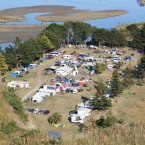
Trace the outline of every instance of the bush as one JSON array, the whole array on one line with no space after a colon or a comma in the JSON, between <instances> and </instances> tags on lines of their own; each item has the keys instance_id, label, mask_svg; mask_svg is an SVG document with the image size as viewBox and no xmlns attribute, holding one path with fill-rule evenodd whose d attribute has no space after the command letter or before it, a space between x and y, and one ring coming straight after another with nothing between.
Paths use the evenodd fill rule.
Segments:
<instances>
[{"instance_id":1,"label":"bush","mask_svg":"<svg viewBox=\"0 0 145 145\"><path fill-rule=\"evenodd\" d=\"M1 126L1 131L6 134L10 134L19 130L19 128L16 123L15 121L13 121L6 123L2 123Z\"/></svg>"},{"instance_id":2,"label":"bush","mask_svg":"<svg viewBox=\"0 0 145 145\"><path fill-rule=\"evenodd\" d=\"M96 121L96 125L99 127L103 127L104 128L109 127L115 124L117 121L116 117L112 115L111 111L110 110L107 114L107 117L106 118L102 116L101 117L100 119Z\"/></svg>"}]
</instances>

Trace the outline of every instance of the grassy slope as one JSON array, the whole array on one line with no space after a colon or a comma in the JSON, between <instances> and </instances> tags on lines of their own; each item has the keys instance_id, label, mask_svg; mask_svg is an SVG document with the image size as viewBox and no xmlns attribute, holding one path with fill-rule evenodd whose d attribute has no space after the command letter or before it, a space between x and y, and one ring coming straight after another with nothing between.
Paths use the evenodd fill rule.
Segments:
<instances>
[{"instance_id":1,"label":"grassy slope","mask_svg":"<svg viewBox=\"0 0 145 145\"><path fill-rule=\"evenodd\" d=\"M125 122L129 123L132 122L145 122L145 114L144 116L145 108L145 97L144 93L145 95L145 90L144 88L145 86L134 86L129 89L124 91L124 93L120 96L121 97L116 99L119 101L114 102L114 106L112 108L113 113L119 118L123 118Z\"/></svg>"}]
</instances>

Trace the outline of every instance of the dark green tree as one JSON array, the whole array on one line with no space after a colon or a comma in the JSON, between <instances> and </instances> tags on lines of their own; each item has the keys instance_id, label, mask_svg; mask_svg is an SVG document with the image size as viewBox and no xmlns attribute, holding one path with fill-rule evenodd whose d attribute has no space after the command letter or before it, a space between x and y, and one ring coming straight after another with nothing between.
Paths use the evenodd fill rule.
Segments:
<instances>
[{"instance_id":1,"label":"dark green tree","mask_svg":"<svg viewBox=\"0 0 145 145\"><path fill-rule=\"evenodd\" d=\"M101 28L95 28L92 35L92 43L95 45L101 46L102 45L106 45L104 44L108 43L110 32L109 30L103 28L99 29Z\"/></svg>"},{"instance_id":2,"label":"dark green tree","mask_svg":"<svg viewBox=\"0 0 145 145\"><path fill-rule=\"evenodd\" d=\"M105 87L106 89L105 85L102 80L97 84L95 85L96 91L97 91L95 96L98 98L102 97L105 93Z\"/></svg>"},{"instance_id":3,"label":"dark green tree","mask_svg":"<svg viewBox=\"0 0 145 145\"><path fill-rule=\"evenodd\" d=\"M128 26L127 25L126 29L129 34L129 39L130 43L129 46L135 49L139 49L142 48L143 44L142 46L141 34L141 30L136 26L138 25L132 24Z\"/></svg>"},{"instance_id":4,"label":"dark green tree","mask_svg":"<svg viewBox=\"0 0 145 145\"><path fill-rule=\"evenodd\" d=\"M105 85L102 81L98 83L99 84L95 86L97 93L96 91L96 96L95 97L90 103L91 106L95 109L101 110L105 110L110 109L108 108L112 106L111 100L104 96L105 94Z\"/></svg>"},{"instance_id":5,"label":"dark green tree","mask_svg":"<svg viewBox=\"0 0 145 145\"><path fill-rule=\"evenodd\" d=\"M112 97L116 97L117 96L121 93L122 93L123 89L123 86L118 73L118 70L115 70L112 75L111 82L111 86L110 84L111 88L111 91L110 89L111 95Z\"/></svg>"},{"instance_id":6,"label":"dark green tree","mask_svg":"<svg viewBox=\"0 0 145 145\"><path fill-rule=\"evenodd\" d=\"M95 72L96 74L100 74L104 72L103 71L105 70L105 65L101 63L96 63L95 68Z\"/></svg>"},{"instance_id":7,"label":"dark green tree","mask_svg":"<svg viewBox=\"0 0 145 145\"><path fill-rule=\"evenodd\" d=\"M145 56L143 56L137 66L136 73L135 72L136 76L135 74L136 78L138 78L143 81L144 81L145 75Z\"/></svg>"},{"instance_id":8,"label":"dark green tree","mask_svg":"<svg viewBox=\"0 0 145 145\"><path fill-rule=\"evenodd\" d=\"M97 97L96 97L91 101L90 105L95 109L99 110L103 110L104 111L109 109L112 105L111 100L104 96L103 96L99 98Z\"/></svg>"},{"instance_id":9,"label":"dark green tree","mask_svg":"<svg viewBox=\"0 0 145 145\"><path fill-rule=\"evenodd\" d=\"M110 42L110 46L113 47L122 47L127 46L127 44L126 37L127 37L125 32L123 30L111 29L109 38L109 42L108 43Z\"/></svg>"},{"instance_id":10,"label":"dark green tree","mask_svg":"<svg viewBox=\"0 0 145 145\"><path fill-rule=\"evenodd\" d=\"M130 88L134 83L133 77L134 79L135 72L131 65L128 65L124 71L123 70L123 75L124 79L123 80L123 84L124 88Z\"/></svg>"}]
</instances>

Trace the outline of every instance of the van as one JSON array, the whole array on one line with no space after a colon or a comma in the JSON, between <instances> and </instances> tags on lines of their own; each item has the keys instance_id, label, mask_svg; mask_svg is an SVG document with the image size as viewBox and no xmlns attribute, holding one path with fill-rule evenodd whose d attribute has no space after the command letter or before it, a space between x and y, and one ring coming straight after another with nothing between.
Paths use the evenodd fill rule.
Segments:
<instances>
[{"instance_id":1,"label":"van","mask_svg":"<svg viewBox=\"0 0 145 145\"><path fill-rule=\"evenodd\" d=\"M50 52L49 54L53 55L54 56L59 56L60 54L60 52Z\"/></svg>"}]
</instances>

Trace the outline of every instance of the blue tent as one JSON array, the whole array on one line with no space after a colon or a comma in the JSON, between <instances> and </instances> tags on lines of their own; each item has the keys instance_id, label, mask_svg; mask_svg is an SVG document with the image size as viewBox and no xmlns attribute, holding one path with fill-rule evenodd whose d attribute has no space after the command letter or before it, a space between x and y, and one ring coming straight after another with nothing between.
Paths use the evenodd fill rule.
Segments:
<instances>
[{"instance_id":1,"label":"blue tent","mask_svg":"<svg viewBox=\"0 0 145 145\"><path fill-rule=\"evenodd\" d=\"M20 74L16 72L12 72L11 74L10 72L10 76L15 76L15 77L19 75Z\"/></svg>"},{"instance_id":2,"label":"blue tent","mask_svg":"<svg viewBox=\"0 0 145 145\"><path fill-rule=\"evenodd\" d=\"M132 59L131 56L126 56L125 55L124 60L129 60L130 61Z\"/></svg>"}]
</instances>

